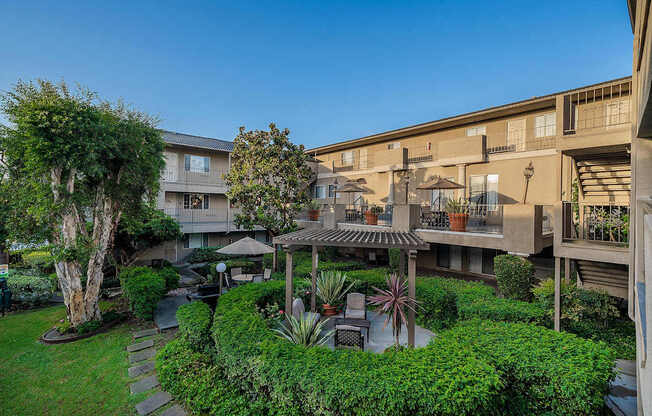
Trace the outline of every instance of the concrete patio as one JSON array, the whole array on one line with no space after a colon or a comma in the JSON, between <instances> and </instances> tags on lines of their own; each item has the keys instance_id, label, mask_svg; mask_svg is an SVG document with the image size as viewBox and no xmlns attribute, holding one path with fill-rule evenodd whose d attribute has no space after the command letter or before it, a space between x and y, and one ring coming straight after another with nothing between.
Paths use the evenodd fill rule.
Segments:
<instances>
[{"instance_id":1,"label":"concrete patio","mask_svg":"<svg viewBox=\"0 0 652 416\"><path fill-rule=\"evenodd\" d=\"M383 329L386 315L378 313L374 311L367 311L367 317L370 322L370 327L369 340L367 343L366 329L362 329L363 335L365 335L365 351L376 353L383 353L386 349L394 344L394 337L391 322L387 327ZM425 347L435 335L433 332L419 326L415 326L415 347ZM399 340L401 344L406 346L408 341L407 330L407 326L403 324ZM332 317L327 324L327 329L333 329L335 324L335 318L343 318L342 314ZM334 350L334 335L326 345Z\"/></svg>"}]
</instances>

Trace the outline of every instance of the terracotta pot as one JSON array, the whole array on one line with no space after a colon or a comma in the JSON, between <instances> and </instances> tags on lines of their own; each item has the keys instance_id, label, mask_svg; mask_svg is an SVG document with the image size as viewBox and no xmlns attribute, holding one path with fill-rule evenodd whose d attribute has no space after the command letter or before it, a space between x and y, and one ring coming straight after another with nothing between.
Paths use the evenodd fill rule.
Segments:
<instances>
[{"instance_id":1,"label":"terracotta pot","mask_svg":"<svg viewBox=\"0 0 652 416\"><path fill-rule=\"evenodd\" d=\"M318 221L320 212L319 210L309 210L308 212L308 216L310 221Z\"/></svg>"},{"instance_id":2,"label":"terracotta pot","mask_svg":"<svg viewBox=\"0 0 652 416\"><path fill-rule=\"evenodd\" d=\"M338 307L327 304L323 304L324 314L324 316L333 316L337 314L337 308Z\"/></svg>"},{"instance_id":3,"label":"terracotta pot","mask_svg":"<svg viewBox=\"0 0 652 416\"><path fill-rule=\"evenodd\" d=\"M370 211L366 211L365 214L365 220L367 225L377 225L378 221L378 215L376 214L371 213Z\"/></svg>"},{"instance_id":4,"label":"terracotta pot","mask_svg":"<svg viewBox=\"0 0 652 416\"><path fill-rule=\"evenodd\" d=\"M448 213L450 228L451 231L466 232L466 227L468 220L469 215L465 213Z\"/></svg>"}]
</instances>

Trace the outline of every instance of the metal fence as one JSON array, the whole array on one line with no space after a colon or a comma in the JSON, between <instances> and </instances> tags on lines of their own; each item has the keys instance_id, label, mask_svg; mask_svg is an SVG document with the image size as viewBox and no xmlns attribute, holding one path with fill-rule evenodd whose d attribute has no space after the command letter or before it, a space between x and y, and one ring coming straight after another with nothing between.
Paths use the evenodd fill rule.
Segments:
<instances>
[{"instance_id":1,"label":"metal fence","mask_svg":"<svg viewBox=\"0 0 652 416\"><path fill-rule=\"evenodd\" d=\"M571 202L563 202L563 238L567 240L577 240L608 243L622 245L628 245L629 241L629 223L630 209L629 205L621 204L591 204Z\"/></svg>"},{"instance_id":2,"label":"metal fence","mask_svg":"<svg viewBox=\"0 0 652 416\"><path fill-rule=\"evenodd\" d=\"M472 232L494 234L502 234L503 226L503 205L471 204L465 210L468 215L468 220L466 228L466 232ZM420 215L421 228L428 229L450 231L450 225L448 213L428 205L421 207L421 217Z\"/></svg>"},{"instance_id":3,"label":"metal fence","mask_svg":"<svg viewBox=\"0 0 652 416\"><path fill-rule=\"evenodd\" d=\"M369 205L363 204L361 205L346 205L345 210L345 216L344 223L370 225L377 225L391 227L393 215L393 205ZM376 214L377 217L376 224L370 223L374 219L373 215L367 215L367 213L372 214L374 206L378 211Z\"/></svg>"}]
</instances>

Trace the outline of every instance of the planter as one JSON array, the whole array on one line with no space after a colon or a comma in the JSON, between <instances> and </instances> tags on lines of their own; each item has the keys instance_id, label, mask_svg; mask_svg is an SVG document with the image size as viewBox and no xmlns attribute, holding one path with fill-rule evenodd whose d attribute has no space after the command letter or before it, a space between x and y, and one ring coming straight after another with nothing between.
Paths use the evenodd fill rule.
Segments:
<instances>
[{"instance_id":1,"label":"planter","mask_svg":"<svg viewBox=\"0 0 652 416\"><path fill-rule=\"evenodd\" d=\"M310 221L318 221L320 212L319 210L309 210L308 212L308 216Z\"/></svg>"},{"instance_id":2,"label":"planter","mask_svg":"<svg viewBox=\"0 0 652 416\"><path fill-rule=\"evenodd\" d=\"M374 214L369 211L365 212L365 220L367 225L377 225L378 221L378 215L376 214Z\"/></svg>"},{"instance_id":3,"label":"planter","mask_svg":"<svg viewBox=\"0 0 652 416\"><path fill-rule=\"evenodd\" d=\"M333 316L337 314L337 308L338 307L327 304L323 304L324 314L324 316Z\"/></svg>"},{"instance_id":4,"label":"planter","mask_svg":"<svg viewBox=\"0 0 652 416\"><path fill-rule=\"evenodd\" d=\"M469 215L466 213L448 213L450 228L451 231L466 232L466 227L468 220Z\"/></svg>"},{"instance_id":5,"label":"planter","mask_svg":"<svg viewBox=\"0 0 652 416\"><path fill-rule=\"evenodd\" d=\"M95 331L80 335L76 334L66 334L60 335L56 328L56 327L48 330L40 337L40 341L45 344L58 344L74 342L80 340L105 332L124 321L124 317L107 323Z\"/></svg>"}]
</instances>

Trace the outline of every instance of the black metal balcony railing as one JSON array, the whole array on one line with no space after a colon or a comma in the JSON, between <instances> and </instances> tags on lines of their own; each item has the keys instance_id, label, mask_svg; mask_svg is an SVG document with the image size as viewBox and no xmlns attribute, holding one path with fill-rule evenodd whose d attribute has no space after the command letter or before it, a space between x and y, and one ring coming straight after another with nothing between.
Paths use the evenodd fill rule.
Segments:
<instances>
[{"instance_id":1,"label":"black metal balcony railing","mask_svg":"<svg viewBox=\"0 0 652 416\"><path fill-rule=\"evenodd\" d=\"M352 224L373 225L377 225L391 227L393 215L393 205L347 205L345 208L345 214L344 223ZM369 223L368 219L373 221L373 217L366 215L367 212L371 212L371 207L377 207L382 211L377 213L377 224Z\"/></svg>"},{"instance_id":2,"label":"black metal balcony railing","mask_svg":"<svg viewBox=\"0 0 652 416\"><path fill-rule=\"evenodd\" d=\"M562 206L563 218L563 238L566 240L578 240L612 244L627 246L629 242L629 223L630 209L629 205L621 204L590 204L570 202L563 202Z\"/></svg>"},{"instance_id":3,"label":"black metal balcony railing","mask_svg":"<svg viewBox=\"0 0 652 416\"><path fill-rule=\"evenodd\" d=\"M469 215L466 230L467 232L471 232L493 234L502 234L503 226L503 205L472 204L467 207L466 211ZM450 225L448 213L435 207L428 206L421 206L421 228L435 230L450 231Z\"/></svg>"},{"instance_id":4,"label":"black metal balcony railing","mask_svg":"<svg viewBox=\"0 0 652 416\"><path fill-rule=\"evenodd\" d=\"M433 161L433 152L425 148L421 148L417 149L408 148L407 163L417 163L428 162Z\"/></svg>"},{"instance_id":5,"label":"black metal balcony railing","mask_svg":"<svg viewBox=\"0 0 652 416\"><path fill-rule=\"evenodd\" d=\"M317 215L316 219L313 215L316 213L309 212L312 210L303 210L298 213L295 218L295 221L314 222L323 223L324 212L326 212L322 209L318 210L317 211Z\"/></svg>"},{"instance_id":6,"label":"black metal balcony railing","mask_svg":"<svg viewBox=\"0 0 652 416\"><path fill-rule=\"evenodd\" d=\"M553 232L553 228L554 220L553 214L554 210L552 205L542 205L542 234L545 234Z\"/></svg>"}]
</instances>

